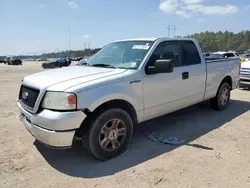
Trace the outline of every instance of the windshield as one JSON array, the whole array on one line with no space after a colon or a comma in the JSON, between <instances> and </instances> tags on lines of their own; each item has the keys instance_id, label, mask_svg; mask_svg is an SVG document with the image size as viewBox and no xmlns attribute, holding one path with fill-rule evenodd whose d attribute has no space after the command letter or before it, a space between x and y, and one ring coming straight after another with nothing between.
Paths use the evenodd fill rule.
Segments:
<instances>
[{"instance_id":1,"label":"windshield","mask_svg":"<svg viewBox=\"0 0 250 188\"><path fill-rule=\"evenodd\" d=\"M97 53L91 57L88 61L88 64L91 66L101 64L105 64L113 66L119 68L132 69L136 69L140 64L143 60L152 45L153 41L123 41L121 42L117 42L111 43L107 45Z\"/></svg>"}]
</instances>

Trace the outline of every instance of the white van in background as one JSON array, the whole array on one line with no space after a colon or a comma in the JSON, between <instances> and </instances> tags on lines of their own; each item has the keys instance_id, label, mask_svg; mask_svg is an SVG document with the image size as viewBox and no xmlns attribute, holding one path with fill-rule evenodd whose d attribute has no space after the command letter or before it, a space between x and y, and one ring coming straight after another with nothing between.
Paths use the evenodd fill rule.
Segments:
<instances>
[{"instance_id":1,"label":"white van in background","mask_svg":"<svg viewBox=\"0 0 250 188\"><path fill-rule=\"evenodd\" d=\"M212 54L217 54L221 55L225 58L239 58L239 54L235 52L216 52Z\"/></svg>"}]
</instances>

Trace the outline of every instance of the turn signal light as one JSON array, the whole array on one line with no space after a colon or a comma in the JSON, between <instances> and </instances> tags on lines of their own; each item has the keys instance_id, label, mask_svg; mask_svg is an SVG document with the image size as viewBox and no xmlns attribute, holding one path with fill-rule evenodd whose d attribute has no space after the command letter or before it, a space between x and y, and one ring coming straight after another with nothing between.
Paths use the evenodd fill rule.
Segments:
<instances>
[{"instance_id":1,"label":"turn signal light","mask_svg":"<svg viewBox=\"0 0 250 188\"><path fill-rule=\"evenodd\" d=\"M72 104L70 105L75 104L76 104L77 100L76 101L76 96L74 95L69 95L68 98L68 104Z\"/></svg>"}]
</instances>

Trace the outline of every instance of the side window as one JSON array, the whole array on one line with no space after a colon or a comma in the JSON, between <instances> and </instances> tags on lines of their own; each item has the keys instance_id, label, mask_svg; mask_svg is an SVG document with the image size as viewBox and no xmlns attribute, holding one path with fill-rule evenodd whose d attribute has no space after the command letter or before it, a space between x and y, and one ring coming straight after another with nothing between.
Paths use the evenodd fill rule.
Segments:
<instances>
[{"instance_id":1,"label":"side window","mask_svg":"<svg viewBox=\"0 0 250 188\"><path fill-rule=\"evenodd\" d=\"M234 57L234 54L232 53L227 53L223 55L225 56L224 57L230 58L228 57Z\"/></svg>"},{"instance_id":2,"label":"side window","mask_svg":"<svg viewBox=\"0 0 250 188\"><path fill-rule=\"evenodd\" d=\"M180 50L179 47L176 42L172 41L167 41L169 42L163 42L158 45L153 53L150 58L148 62L147 66L154 66L155 62L160 59L172 59L173 61L174 67L177 67L182 65L181 58Z\"/></svg>"},{"instance_id":3,"label":"side window","mask_svg":"<svg viewBox=\"0 0 250 188\"><path fill-rule=\"evenodd\" d=\"M236 56L232 53L229 53L229 57L234 57Z\"/></svg>"},{"instance_id":4,"label":"side window","mask_svg":"<svg viewBox=\"0 0 250 188\"><path fill-rule=\"evenodd\" d=\"M183 64L186 66L191 65L200 64L201 62L200 56L198 51L194 43L195 42L189 41L181 41L179 42L181 49L183 61Z\"/></svg>"}]
</instances>

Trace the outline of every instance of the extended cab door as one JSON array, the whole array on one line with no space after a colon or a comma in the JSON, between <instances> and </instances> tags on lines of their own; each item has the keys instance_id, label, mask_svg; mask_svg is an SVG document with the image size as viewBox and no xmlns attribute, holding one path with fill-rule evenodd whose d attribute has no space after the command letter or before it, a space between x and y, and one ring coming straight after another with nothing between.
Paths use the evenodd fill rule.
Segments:
<instances>
[{"instance_id":1,"label":"extended cab door","mask_svg":"<svg viewBox=\"0 0 250 188\"><path fill-rule=\"evenodd\" d=\"M196 46L193 41L183 40L185 41L166 41L159 43L155 50L149 59L146 65L145 70L146 75L144 79L144 114L145 120L160 116L183 108L199 102L203 100L204 96L206 80L206 72L205 61L202 62ZM147 70L148 66L153 66L157 59L171 59L174 66L174 69L172 73L149 74Z\"/></svg>"}]
</instances>

